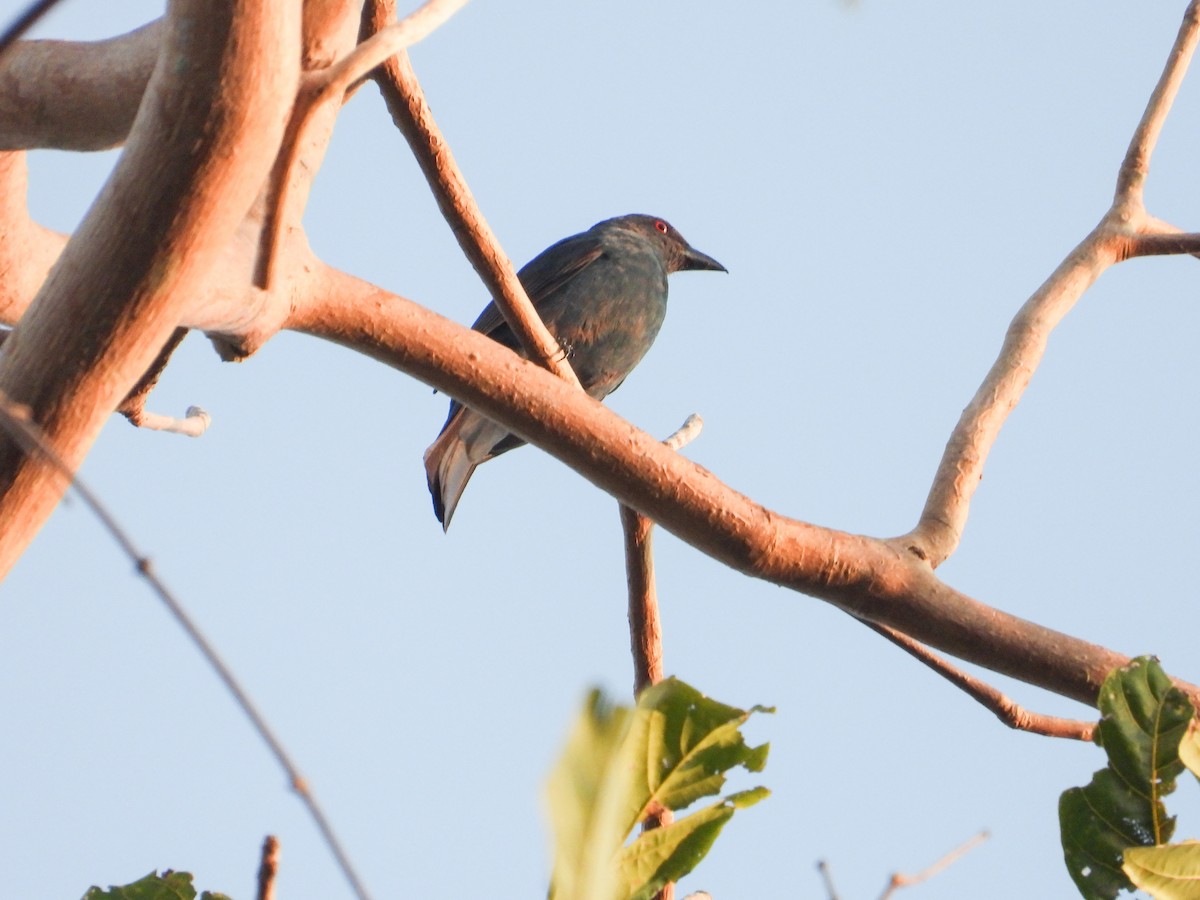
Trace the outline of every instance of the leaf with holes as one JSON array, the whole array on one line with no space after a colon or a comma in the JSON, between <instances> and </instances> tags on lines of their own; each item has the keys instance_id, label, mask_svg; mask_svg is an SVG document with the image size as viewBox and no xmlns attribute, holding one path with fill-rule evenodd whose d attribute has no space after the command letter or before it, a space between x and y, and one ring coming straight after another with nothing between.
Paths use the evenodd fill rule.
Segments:
<instances>
[{"instance_id":1,"label":"leaf with holes","mask_svg":"<svg viewBox=\"0 0 1200 900\"><path fill-rule=\"evenodd\" d=\"M1109 674L1102 686L1098 704L1102 714L1097 739L1108 755L1108 767L1097 772L1087 787L1068 789L1060 799L1059 809L1062 844L1068 869L1083 897L1111 900L1122 890L1135 889L1121 866L1126 848L1166 843L1174 830L1174 819L1167 816L1162 798L1174 789L1176 778L1183 768L1178 748L1194 712L1186 696L1174 686L1152 657L1142 657Z\"/></svg>"},{"instance_id":2,"label":"leaf with holes","mask_svg":"<svg viewBox=\"0 0 1200 900\"><path fill-rule=\"evenodd\" d=\"M197 893L192 883L191 873L165 870L161 876L153 872L133 883L122 886L111 886L106 890L96 887L91 888L83 895L83 900L195 900ZM200 900L230 900L226 895L205 891L200 896Z\"/></svg>"}]
</instances>

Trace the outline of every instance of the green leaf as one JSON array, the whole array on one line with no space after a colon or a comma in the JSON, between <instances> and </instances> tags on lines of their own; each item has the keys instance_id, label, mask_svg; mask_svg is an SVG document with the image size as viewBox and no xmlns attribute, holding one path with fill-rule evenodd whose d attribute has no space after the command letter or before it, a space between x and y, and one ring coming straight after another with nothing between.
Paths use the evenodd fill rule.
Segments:
<instances>
[{"instance_id":1,"label":"green leaf","mask_svg":"<svg viewBox=\"0 0 1200 900\"><path fill-rule=\"evenodd\" d=\"M1200 900L1200 842L1188 841L1180 844L1154 847L1130 848L1125 855L1124 871L1135 885L1159 900Z\"/></svg>"},{"instance_id":2,"label":"green leaf","mask_svg":"<svg viewBox=\"0 0 1200 900\"><path fill-rule=\"evenodd\" d=\"M755 804L769 793L763 787L740 792L667 826L645 832L625 848L627 838L652 809L682 810L699 798L720 793L728 770L739 765L755 773L765 766L768 746L748 747L738 729L754 712L771 711L761 707L744 710L718 703L674 678L644 690L634 710L611 707L593 690L568 740L567 748L548 785L548 802L555 838L555 857L551 896L556 900L604 900L651 897L662 885L689 872L707 852L734 810Z\"/></svg>"},{"instance_id":3,"label":"green leaf","mask_svg":"<svg viewBox=\"0 0 1200 900\"><path fill-rule=\"evenodd\" d=\"M1135 889L1121 867L1126 848L1164 843L1173 832L1174 820L1167 816L1162 798L1174 789L1176 776L1183 770L1178 748L1194 712L1185 694L1174 687L1153 657L1142 657L1109 674L1100 690L1099 705L1102 715L1097 738L1108 754L1108 767L1097 772L1087 787L1069 789L1060 797L1059 812L1064 857L1069 871L1083 897L1110 900L1123 890Z\"/></svg>"},{"instance_id":4,"label":"green leaf","mask_svg":"<svg viewBox=\"0 0 1200 900\"><path fill-rule=\"evenodd\" d=\"M630 793L635 775L633 768L621 765L620 746L628 730L631 710L614 707L606 702L599 690L589 692L583 711L577 719L559 763L551 775L547 788L547 802L555 843L551 896L557 900L608 900L619 895L619 874L612 864L613 855L619 850L627 832L622 829L624 798Z\"/></svg>"},{"instance_id":5,"label":"green leaf","mask_svg":"<svg viewBox=\"0 0 1200 900\"><path fill-rule=\"evenodd\" d=\"M83 900L195 900L196 894L190 873L165 870L161 876L153 872L133 883L123 886L111 886L107 890L92 886L83 896ZM201 900L230 900L226 895L206 891L201 896Z\"/></svg>"},{"instance_id":6,"label":"green leaf","mask_svg":"<svg viewBox=\"0 0 1200 900\"><path fill-rule=\"evenodd\" d=\"M754 712L774 712L769 708L757 706L744 710L714 701L678 679L670 678L650 687L640 695L627 749L645 770L640 793L630 797L628 809L628 832L655 807L662 806L678 812L702 797L717 795L725 783L725 772L739 765L756 773L765 766L769 745L749 748L738 729Z\"/></svg>"}]
</instances>

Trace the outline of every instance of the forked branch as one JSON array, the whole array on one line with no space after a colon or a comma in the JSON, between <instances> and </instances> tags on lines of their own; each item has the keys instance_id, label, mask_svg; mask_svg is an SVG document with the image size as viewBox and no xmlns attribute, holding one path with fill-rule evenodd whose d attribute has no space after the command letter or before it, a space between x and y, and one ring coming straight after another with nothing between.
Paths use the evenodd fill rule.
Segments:
<instances>
[{"instance_id":1,"label":"forked branch","mask_svg":"<svg viewBox=\"0 0 1200 900\"><path fill-rule=\"evenodd\" d=\"M1200 36L1200 4L1195 0L1188 5L1178 36L1162 74L1136 130L1118 176L1115 201L1100 223L1068 256L1022 307L1008 329L1000 354L958 422L948 442L917 527L896 543L936 568L954 552L962 538L972 499L991 449L1011 411L1016 407L1042 359L1050 333L1106 268L1133 255L1197 252L1196 242L1147 215L1143 205L1143 187L1152 154Z\"/></svg>"}]
</instances>

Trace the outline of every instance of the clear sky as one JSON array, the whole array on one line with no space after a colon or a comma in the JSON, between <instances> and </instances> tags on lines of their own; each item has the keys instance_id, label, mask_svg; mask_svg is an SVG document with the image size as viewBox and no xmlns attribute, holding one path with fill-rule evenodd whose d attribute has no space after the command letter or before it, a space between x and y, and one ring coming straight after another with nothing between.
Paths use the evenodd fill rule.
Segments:
<instances>
[{"instance_id":1,"label":"clear sky","mask_svg":"<svg viewBox=\"0 0 1200 900\"><path fill-rule=\"evenodd\" d=\"M770 508L819 524L887 537L914 525L948 434L993 359L1012 314L1106 210L1126 145L1173 40L1185 3L877 3L524 3L474 2L412 54L436 115L492 226L518 265L559 238L627 211L662 215L730 271L673 276L669 317L655 348L609 404L660 437L697 411L707 426L685 453ZM376 897L542 896L548 865L538 792L588 686L630 691L621 536L615 502L542 452L525 448L478 470L445 536L432 516L420 457L445 418L445 398L406 376L313 338L283 334L245 364L221 364L201 335L188 337L149 404L175 416L197 403L214 416L202 439L136 431L114 416L82 469L228 659L299 762ZM1057 796L1104 764L1095 747L1014 733L921 666L828 604L734 574L660 531L656 552L669 670L726 703L778 706L750 730L773 749L761 781L774 796L736 818L684 890L707 889L716 897L824 897L814 863L827 858L844 899L877 897L892 870L917 871L984 827L993 839L913 894L925 898L1072 896L1057 840ZM65 502L0 590L0 894L65 899L166 866L196 872L199 886L249 898L262 836L282 839L281 897L346 897L345 884L279 770L204 664L80 502ZM1045 361L994 449L960 550L941 570L951 585L1008 611L1130 654L1157 652L1170 672L1197 681L1195 579L1200 309L1195 259L1134 261L1107 273L1054 335ZM370 85L346 107L306 215L312 244L328 261L469 324L487 299ZM1146 192L1151 213L1195 230L1200 103L1194 72L1164 132ZM116 155L33 154L30 203L43 223L67 231L80 220ZM70 38L110 36L160 14L162 3L91 4L66 1L37 33ZM1087 708L993 676L1031 710L1087 718ZM1200 807L1189 779L1179 789L1180 837L1200 836ZM2 20L25 4L0 0Z\"/></svg>"}]
</instances>

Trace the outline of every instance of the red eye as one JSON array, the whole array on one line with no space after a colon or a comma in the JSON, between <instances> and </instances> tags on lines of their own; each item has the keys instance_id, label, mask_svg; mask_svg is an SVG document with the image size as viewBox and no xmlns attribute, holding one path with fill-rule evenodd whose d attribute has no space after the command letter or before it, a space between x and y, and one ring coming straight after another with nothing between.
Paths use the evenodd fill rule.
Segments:
<instances>
[{"instance_id":1,"label":"red eye","mask_svg":"<svg viewBox=\"0 0 1200 900\"><path fill-rule=\"evenodd\" d=\"M660 233L667 234L668 230L668 225L663 221L659 220L655 222L655 227Z\"/></svg>"}]
</instances>

